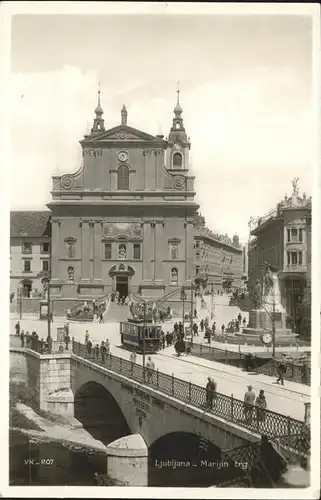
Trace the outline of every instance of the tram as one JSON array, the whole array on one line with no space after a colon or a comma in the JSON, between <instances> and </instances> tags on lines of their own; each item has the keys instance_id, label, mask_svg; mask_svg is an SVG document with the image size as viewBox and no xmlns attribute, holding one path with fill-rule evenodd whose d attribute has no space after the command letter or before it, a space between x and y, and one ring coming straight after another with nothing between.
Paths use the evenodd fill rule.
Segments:
<instances>
[{"instance_id":1,"label":"tram","mask_svg":"<svg viewBox=\"0 0 321 500\"><path fill-rule=\"evenodd\" d=\"M145 341L145 353L153 354L157 352L160 348L161 333L162 327L158 324L148 322L145 325L143 321L138 320L134 321L120 322L120 328L121 342L124 347L130 350L133 350L139 353L143 353L144 347L144 339Z\"/></svg>"}]
</instances>

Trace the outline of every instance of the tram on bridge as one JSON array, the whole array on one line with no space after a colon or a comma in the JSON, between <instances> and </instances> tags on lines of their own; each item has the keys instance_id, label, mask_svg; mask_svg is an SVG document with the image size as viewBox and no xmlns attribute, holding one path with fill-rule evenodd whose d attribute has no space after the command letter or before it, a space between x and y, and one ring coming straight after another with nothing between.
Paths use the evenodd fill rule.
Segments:
<instances>
[{"instance_id":1,"label":"tram on bridge","mask_svg":"<svg viewBox=\"0 0 321 500\"><path fill-rule=\"evenodd\" d=\"M160 348L161 334L162 328L160 324L150 323L146 323L140 320L130 320L126 322L120 322L120 328L121 342L124 347L129 350L133 350L139 353L143 353L145 348L145 353L152 354L157 352Z\"/></svg>"}]
</instances>

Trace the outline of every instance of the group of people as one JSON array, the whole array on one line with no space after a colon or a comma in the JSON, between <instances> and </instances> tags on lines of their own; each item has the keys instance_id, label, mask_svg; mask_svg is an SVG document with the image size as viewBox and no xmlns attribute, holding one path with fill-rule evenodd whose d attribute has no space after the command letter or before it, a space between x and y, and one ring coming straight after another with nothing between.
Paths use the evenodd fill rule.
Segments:
<instances>
[{"instance_id":1,"label":"group of people","mask_svg":"<svg viewBox=\"0 0 321 500\"><path fill-rule=\"evenodd\" d=\"M251 384L246 388L248 389L244 396L244 407L243 411L246 424L251 424L256 415L256 422L263 422L265 419L265 411L267 408L267 404L266 399L264 394L264 390L261 389L258 396L256 397Z\"/></svg>"},{"instance_id":2,"label":"group of people","mask_svg":"<svg viewBox=\"0 0 321 500\"><path fill-rule=\"evenodd\" d=\"M110 344L108 339L104 340L106 341L101 341L100 346L99 343L94 343L94 341L91 341L88 330L86 330L85 337L85 342L86 354L87 356L97 360L100 359L102 363L105 363L107 356L110 355Z\"/></svg>"},{"instance_id":3,"label":"group of people","mask_svg":"<svg viewBox=\"0 0 321 500\"><path fill-rule=\"evenodd\" d=\"M29 331L25 331L21 327L19 320L15 326L15 335L20 338L21 343L21 347L25 347L33 350L41 354L52 353L52 337L48 335L46 340L40 338L36 331L32 331L30 334ZM69 334L65 337L65 346L67 350L71 340Z\"/></svg>"}]
</instances>

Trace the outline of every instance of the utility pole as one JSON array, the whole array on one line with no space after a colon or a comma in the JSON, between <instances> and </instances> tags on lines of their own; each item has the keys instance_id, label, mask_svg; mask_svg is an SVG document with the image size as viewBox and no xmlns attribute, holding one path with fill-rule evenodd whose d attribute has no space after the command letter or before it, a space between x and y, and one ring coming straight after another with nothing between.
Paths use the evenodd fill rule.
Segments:
<instances>
[{"instance_id":1,"label":"utility pole","mask_svg":"<svg viewBox=\"0 0 321 500\"><path fill-rule=\"evenodd\" d=\"M185 312L185 290L183 286L182 288L182 292L181 290L183 305L182 319L183 329L183 334L184 332L184 328Z\"/></svg>"},{"instance_id":2,"label":"utility pole","mask_svg":"<svg viewBox=\"0 0 321 500\"><path fill-rule=\"evenodd\" d=\"M275 302L273 299L272 319L272 353L273 359L275 356Z\"/></svg>"},{"instance_id":3,"label":"utility pole","mask_svg":"<svg viewBox=\"0 0 321 500\"><path fill-rule=\"evenodd\" d=\"M214 286L212 282L211 287L211 319L213 319L215 315L214 310L215 312L214 295Z\"/></svg>"},{"instance_id":4,"label":"utility pole","mask_svg":"<svg viewBox=\"0 0 321 500\"><path fill-rule=\"evenodd\" d=\"M193 285L191 282L191 308L190 315L191 315L190 319L191 337L192 345L193 343L193 319L194 315L193 306Z\"/></svg>"},{"instance_id":5,"label":"utility pole","mask_svg":"<svg viewBox=\"0 0 321 500\"><path fill-rule=\"evenodd\" d=\"M145 364L146 346L145 342L146 334L146 302L144 299L143 308L143 348L143 379L145 383Z\"/></svg>"},{"instance_id":6,"label":"utility pole","mask_svg":"<svg viewBox=\"0 0 321 500\"><path fill-rule=\"evenodd\" d=\"M18 291L19 291L19 317L21 321L22 318L22 298L23 288L20 284Z\"/></svg>"}]
</instances>

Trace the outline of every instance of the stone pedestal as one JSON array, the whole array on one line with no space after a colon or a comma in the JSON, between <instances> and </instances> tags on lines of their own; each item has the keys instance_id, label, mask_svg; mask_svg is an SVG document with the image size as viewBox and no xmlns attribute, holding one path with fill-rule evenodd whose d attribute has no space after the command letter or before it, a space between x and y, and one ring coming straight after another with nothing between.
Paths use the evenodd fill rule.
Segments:
<instances>
[{"instance_id":1,"label":"stone pedestal","mask_svg":"<svg viewBox=\"0 0 321 500\"><path fill-rule=\"evenodd\" d=\"M118 483L119 486L123 485L134 486L148 486L148 449L144 440L140 434L136 434L123 437L109 444L107 448L107 473L109 477Z\"/></svg>"}]
</instances>

